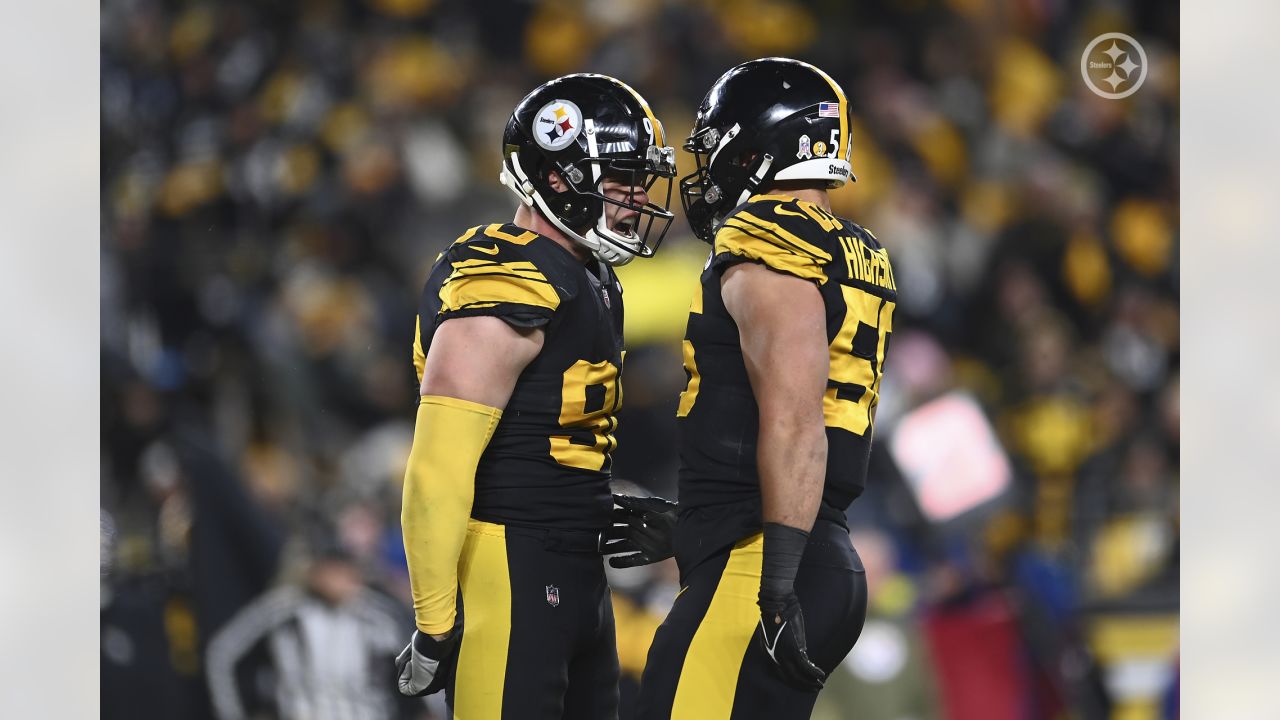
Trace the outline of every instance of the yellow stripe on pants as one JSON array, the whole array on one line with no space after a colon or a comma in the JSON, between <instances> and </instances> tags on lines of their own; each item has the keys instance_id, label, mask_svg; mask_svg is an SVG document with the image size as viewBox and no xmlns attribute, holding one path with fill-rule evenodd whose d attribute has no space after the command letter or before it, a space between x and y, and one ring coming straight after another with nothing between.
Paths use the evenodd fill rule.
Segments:
<instances>
[{"instance_id":1,"label":"yellow stripe on pants","mask_svg":"<svg viewBox=\"0 0 1280 720\"><path fill-rule=\"evenodd\" d=\"M464 631L456 673L453 717L457 720L496 720L502 717L503 681L506 675L508 648L511 630L511 594L504 526L470 519L465 541L459 562L459 582L462 594L464 621Z\"/></svg>"},{"instance_id":2,"label":"yellow stripe on pants","mask_svg":"<svg viewBox=\"0 0 1280 720\"><path fill-rule=\"evenodd\" d=\"M730 717L740 668L760 617L757 604L763 556L763 535L757 534L738 543L731 552L707 611L692 639L679 678L670 720L724 720Z\"/></svg>"}]
</instances>

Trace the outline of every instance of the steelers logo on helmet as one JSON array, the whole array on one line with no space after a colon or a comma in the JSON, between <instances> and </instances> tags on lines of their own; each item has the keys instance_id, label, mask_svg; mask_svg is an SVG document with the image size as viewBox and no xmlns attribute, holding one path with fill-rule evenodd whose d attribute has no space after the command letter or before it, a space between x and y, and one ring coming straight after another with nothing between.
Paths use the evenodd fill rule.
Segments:
<instances>
[{"instance_id":1,"label":"steelers logo on helmet","mask_svg":"<svg viewBox=\"0 0 1280 720\"><path fill-rule=\"evenodd\" d=\"M534 138L538 145L548 150L555 151L568 146L580 134L582 127L582 112L576 104L568 100L556 99L544 106L537 114L533 130Z\"/></svg>"}]
</instances>

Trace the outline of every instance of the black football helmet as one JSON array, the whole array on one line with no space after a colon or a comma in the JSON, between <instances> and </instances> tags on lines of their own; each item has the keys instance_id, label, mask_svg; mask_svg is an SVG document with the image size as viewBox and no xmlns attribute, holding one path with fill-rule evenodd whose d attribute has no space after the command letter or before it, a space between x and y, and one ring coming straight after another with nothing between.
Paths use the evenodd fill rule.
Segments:
<instances>
[{"instance_id":1,"label":"black football helmet","mask_svg":"<svg viewBox=\"0 0 1280 720\"><path fill-rule=\"evenodd\" d=\"M831 189L839 187L853 177L849 161L851 147L847 98L841 87L821 69L801 61L777 57L754 60L735 66L718 79L703 100L684 149L694 155L698 169L680 180L681 200L694 233L703 240L712 243L715 224L760 187L776 181L813 181Z\"/></svg>"},{"instance_id":2,"label":"black football helmet","mask_svg":"<svg viewBox=\"0 0 1280 720\"><path fill-rule=\"evenodd\" d=\"M644 99L636 91L615 78L597 74L571 74L543 84L520 101L508 122L503 137L503 167L499 179L527 205L535 208L568 237L590 249L601 261L621 266L635 257L652 257L674 218L668 207L675 170L674 149L666 145L664 130ZM665 178L665 194L661 203L621 201L607 197L601 187L606 178L643 189L653 197L655 183ZM607 203L636 212L610 227L605 212ZM554 170L568 187L560 193L552 188L548 178Z\"/></svg>"}]
</instances>

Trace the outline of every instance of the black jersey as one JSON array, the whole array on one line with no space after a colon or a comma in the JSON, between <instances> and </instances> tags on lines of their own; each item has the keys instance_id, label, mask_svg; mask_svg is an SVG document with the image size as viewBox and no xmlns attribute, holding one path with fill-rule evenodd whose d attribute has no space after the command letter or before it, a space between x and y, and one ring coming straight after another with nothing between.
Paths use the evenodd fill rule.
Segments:
<instances>
[{"instance_id":1,"label":"black jersey","mask_svg":"<svg viewBox=\"0 0 1280 720\"><path fill-rule=\"evenodd\" d=\"M760 489L757 468L758 411L743 359L737 325L724 307L720 282L724 269L738 262L760 262L773 270L813 281L820 290L825 309L830 368L823 407L828 445L827 471L819 516L844 524L844 510L863 491L880 385L896 300L896 287L887 253L872 233L811 203L780 195L758 195L729 215L716 232L714 246L691 307L683 350L688 386L681 395L677 413L680 444L679 496L683 526L677 533L677 546L693 544L709 553L760 530ZM685 516L697 510L698 523L686 523Z\"/></svg>"},{"instance_id":2,"label":"black jersey","mask_svg":"<svg viewBox=\"0 0 1280 720\"><path fill-rule=\"evenodd\" d=\"M472 518L493 523L598 530L609 526L612 506L609 484L610 454L615 447L616 414L622 402L621 386L623 309L620 285L612 269L599 261L585 264L555 241L512 224L473 227L437 258L421 297L413 355L419 382L436 327L451 318L490 314L521 327L542 327L546 333L542 349L519 377L493 436L478 463Z\"/></svg>"}]
</instances>

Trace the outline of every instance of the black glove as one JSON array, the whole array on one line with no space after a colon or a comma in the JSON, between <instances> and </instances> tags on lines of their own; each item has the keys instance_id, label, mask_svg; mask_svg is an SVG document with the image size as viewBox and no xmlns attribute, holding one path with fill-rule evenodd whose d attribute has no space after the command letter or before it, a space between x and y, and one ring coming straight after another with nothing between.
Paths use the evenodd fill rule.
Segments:
<instances>
[{"instance_id":1,"label":"black glove","mask_svg":"<svg viewBox=\"0 0 1280 720\"><path fill-rule=\"evenodd\" d=\"M614 494L613 499L617 506L613 512L613 526L606 532L602 555L627 554L609 558L610 566L621 569L651 564L672 557L674 553L672 538L676 524L677 504L659 497L642 497Z\"/></svg>"},{"instance_id":2,"label":"black glove","mask_svg":"<svg viewBox=\"0 0 1280 720\"><path fill-rule=\"evenodd\" d=\"M395 659L399 690L402 695L417 697L429 695L439 691L445 687L456 666L458 651L458 641L461 636L461 624L457 623L442 640L437 640L416 629L410 642Z\"/></svg>"},{"instance_id":3,"label":"black glove","mask_svg":"<svg viewBox=\"0 0 1280 720\"><path fill-rule=\"evenodd\" d=\"M759 601L761 619L758 628L758 638L779 675L786 683L803 690L817 690L822 688L827 675L809 659L802 609L794 590L794 582L809 534L796 528L774 523L766 523L764 531L764 553Z\"/></svg>"}]
</instances>

